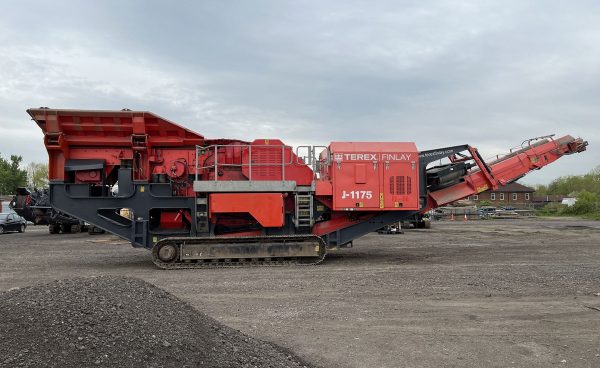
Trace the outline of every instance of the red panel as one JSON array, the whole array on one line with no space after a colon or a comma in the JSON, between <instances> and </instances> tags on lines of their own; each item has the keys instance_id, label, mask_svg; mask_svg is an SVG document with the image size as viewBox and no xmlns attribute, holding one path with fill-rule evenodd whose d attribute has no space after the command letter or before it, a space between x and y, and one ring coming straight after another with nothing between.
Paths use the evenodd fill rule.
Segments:
<instances>
[{"instance_id":1,"label":"red panel","mask_svg":"<svg viewBox=\"0 0 600 368\"><path fill-rule=\"evenodd\" d=\"M366 164L355 164L354 168L355 170L355 183L358 184L363 184L367 183L367 169Z\"/></svg>"},{"instance_id":2,"label":"red panel","mask_svg":"<svg viewBox=\"0 0 600 368\"><path fill-rule=\"evenodd\" d=\"M287 147L281 140L275 139L257 139L250 144L251 148L244 149L242 159L243 166L242 169L243 174L250 180L263 180L267 181L284 180L294 181L299 185L311 185L314 175L311 168L299 160L290 147Z\"/></svg>"},{"instance_id":3,"label":"red panel","mask_svg":"<svg viewBox=\"0 0 600 368\"><path fill-rule=\"evenodd\" d=\"M328 221L319 222L314 225L312 229L312 233L319 236L323 235L366 221L371 218L378 214L375 212L367 212L357 213L357 217L350 218L347 213L335 212L334 217L336 213L339 217L335 217Z\"/></svg>"},{"instance_id":4,"label":"red panel","mask_svg":"<svg viewBox=\"0 0 600 368\"><path fill-rule=\"evenodd\" d=\"M391 162L383 165L387 167L383 171L383 180L384 208L411 209L419 209L419 199L418 172L415 165L410 162Z\"/></svg>"},{"instance_id":5,"label":"red panel","mask_svg":"<svg viewBox=\"0 0 600 368\"><path fill-rule=\"evenodd\" d=\"M152 172L147 159L149 153L152 149L173 148L186 148L193 151L195 145L200 145L206 143L203 136L149 112L139 111L102 111L80 110L41 109L29 109L28 112L45 134L44 142L49 153L49 180L65 180L64 165L67 159L88 157L96 159L104 159L107 166L113 163L118 164L121 158L132 158L134 150L138 155L140 167L134 174L134 180L149 180L148 175ZM80 175L78 180L89 182L93 178ZM177 155L176 159L180 159L181 155Z\"/></svg>"},{"instance_id":6,"label":"red panel","mask_svg":"<svg viewBox=\"0 0 600 368\"><path fill-rule=\"evenodd\" d=\"M349 209L358 210L379 210L380 206L379 196L380 192L379 188L380 182L379 178L380 172L378 165L368 164L358 164L368 169L363 183L356 183L355 173L356 163L352 162L341 162L334 170L333 186L334 188L334 209L339 210L345 210Z\"/></svg>"},{"instance_id":7,"label":"red panel","mask_svg":"<svg viewBox=\"0 0 600 368\"><path fill-rule=\"evenodd\" d=\"M319 196L331 196L333 195L333 191L332 184L329 180L325 181L326 180L318 180L317 182L316 180L316 185L315 194Z\"/></svg>"},{"instance_id":8,"label":"red panel","mask_svg":"<svg viewBox=\"0 0 600 368\"><path fill-rule=\"evenodd\" d=\"M383 210L413 210L419 208L419 199L418 152L414 143L396 142L332 142L329 148L331 153L332 161L328 169L320 173L328 175L323 180L331 180L333 187L333 204L334 210L348 211Z\"/></svg>"},{"instance_id":9,"label":"red panel","mask_svg":"<svg viewBox=\"0 0 600 368\"><path fill-rule=\"evenodd\" d=\"M202 144L204 140L203 136L150 112L144 111L107 111L44 109L29 109L28 112L31 116L40 126L44 132L61 132L71 139L79 140L79 144L87 143L92 145L113 140L116 143L122 143L116 138L123 137L129 137L133 134L148 134L150 138L149 145L157 146ZM96 137L90 136L90 132L99 133Z\"/></svg>"},{"instance_id":10,"label":"red panel","mask_svg":"<svg viewBox=\"0 0 600 368\"><path fill-rule=\"evenodd\" d=\"M343 157L344 160L372 161L374 159L381 161L391 160L395 161L403 159L407 159L411 160L418 159L418 152L415 143L411 142L331 142L329 148L332 153L347 154L368 154L372 155L361 158L357 157L353 159L350 157ZM400 156L401 154L410 155L410 156L402 158ZM375 157L371 156L376 153Z\"/></svg>"},{"instance_id":11,"label":"red panel","mask_svg":"<svg viewBox=\"0 0 600 368\"><path fill-rule=\"evenodd\" d=\"M181 210L179 211L162 211L160 214L160 228L165 229L182 229L186 227L186 226L183 220L184 218L184 214Z\"/></svg>"},{"instance_id":12,"label":"red panel","mask_svg":"<svg viewBox=\"0 0 600 368\"><path fill-rule=\"evenodd\" d=\"M139 116L141 117L133 117L132 121L133 133L136 134L144 134L146 133L145 124L145 120L143 116Z\"/></svg>"},{"instance_id":13,"label":"red panel","mask_svg":"<svg viewBox=\"0 0 600 368\"><path fill-rule=\"evenodd\" d=\"M280 193L217 193L209 195L209 210L211 218L214 214L223 213L248 213L264 227L281 227L284 223L284 206L283 195Z\"/></svg>"}]
</instances>

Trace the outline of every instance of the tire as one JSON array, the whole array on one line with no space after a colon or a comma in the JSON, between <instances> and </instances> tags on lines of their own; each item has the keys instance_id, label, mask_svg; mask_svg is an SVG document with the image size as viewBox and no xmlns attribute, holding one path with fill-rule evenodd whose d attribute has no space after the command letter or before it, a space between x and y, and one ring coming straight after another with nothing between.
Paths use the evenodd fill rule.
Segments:
<instances>
[{"instance_id":1,"label":"tire","mask_svg":"<svg viewBox=\"0 0 600 368\"><path fill-rule=\"evenodd\" d=\"M71 231L71 225L61 224L60 226L60 230L64 233L70 233Z\"/></svg>"},{"instance_id":2,"label":"tire","mask_svg":"<svg viewBox=\"0 0 600 368\"><path fill-rule=\"evenodd\" d=\"M71 232L76 233L80 233L82 230L81 225L72 225L70 229Z\"/></svg>"},{"instance_id":3,"label":"tire","mask_svg":"<svg viewBox=\"0 0 600 368\"><path fill-rule=\"evenodd\" d=\"M20 228L19 229L19 233L23 233L25 232L25 228L26 228L24 224L21 224Z\"/></svg>"},{"instance_id":4,"label":"tire","mask_svg":"<svg viewBox=\"0 0 600 368\"><path fill-rule=\"evenodd\" d=\"M169 244L165 244L158 247L156 254L157 258L162 262L167 263L174 262L178 257L178 248L176 244L174 245Z\"/></svg>"},{"instance_id":5,"label":"tire","mask_svg":"<svg viewBox=\"0 0 600 368\"><path fill-rule=\"evenodd\" d=\"M0 226L0 234L3 234L4 232L4 227L2 226Z\"/></svg>"}]
</instances>

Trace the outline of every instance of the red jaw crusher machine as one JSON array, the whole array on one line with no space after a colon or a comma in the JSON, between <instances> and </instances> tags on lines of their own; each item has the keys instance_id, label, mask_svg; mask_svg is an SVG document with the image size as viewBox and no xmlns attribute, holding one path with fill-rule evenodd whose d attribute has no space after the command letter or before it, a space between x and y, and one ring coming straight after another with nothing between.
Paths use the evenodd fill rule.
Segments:
<instances>
[{"instance_id":1,"label":"red jaw crusher machine","mask_svg":"<svg viewBox=\"0 0 600 368\"><path fill-rule=\"evenodd\" d=\"M525 141L520 148L486 163L476 149L467 144L420 152L413 142L333 142L327 147L302 146L294 149L277 139L258 139L251 142L233 139L210 139L149 112L137 111L94 111L39 108L27 111L44 133L44 141L49 157L50 201L54 208L130 241L134 247L144 247L152 251L155 264L162 268L187 268L320 263L329 249L350 245L353 240L386 225L424 213L433 208L509 183L566 155L584 151L588 142L570 136L554 139L550 136ZM447 158L444 164L433 164Z\"/></svg>"}]
</instances>

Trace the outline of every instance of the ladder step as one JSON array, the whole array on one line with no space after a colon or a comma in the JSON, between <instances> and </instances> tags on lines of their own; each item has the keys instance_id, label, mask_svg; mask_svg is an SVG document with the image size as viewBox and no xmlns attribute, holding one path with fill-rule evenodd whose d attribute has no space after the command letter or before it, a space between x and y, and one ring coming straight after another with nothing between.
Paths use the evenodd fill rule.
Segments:
<instances>
[{"instance_id":1,"label":"ladder step","mask_svg":"<svg viewBox=\"0 0 600 368\"><path fill-rule=\"evenodd\" d=\"M208 233L210 229L209 225L208 214L208 207L207 205L208 201L206 197L196 197L196 231L199 233Z\"/></svg>"},{"instance_id":2,"label":"ladder step","mask_svg":"<svg viewBox=\"0 0 600 368\"><path fill-rule=\"evenodd\" d=\"M313 223L313 194L296 194L295 199L295 222L296 228L301 228L304 230L309 230Z\"/></svg>"}]
</instances>

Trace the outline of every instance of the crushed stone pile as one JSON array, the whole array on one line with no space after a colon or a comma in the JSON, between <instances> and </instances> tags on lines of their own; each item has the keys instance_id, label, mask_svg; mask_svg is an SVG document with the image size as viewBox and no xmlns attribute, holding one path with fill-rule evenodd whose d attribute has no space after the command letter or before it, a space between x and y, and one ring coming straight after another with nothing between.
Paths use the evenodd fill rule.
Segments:
<instances>
[{"instance_id":1,"label":"crushed stone pile","mask_svg":"<svg viewBox=\"0 0 600 368\"><path fill-rule=\"evenodd\" d=\"M0 367L216 367L309 367L306 363L279 347L250 337L236 330L232 329L201 313L172 295L150 284L136 278L102 277L69 279L0 293Z\"/></svg>"}]
</instances>

